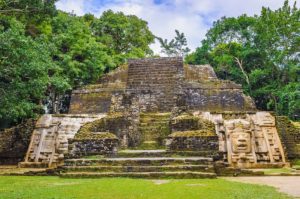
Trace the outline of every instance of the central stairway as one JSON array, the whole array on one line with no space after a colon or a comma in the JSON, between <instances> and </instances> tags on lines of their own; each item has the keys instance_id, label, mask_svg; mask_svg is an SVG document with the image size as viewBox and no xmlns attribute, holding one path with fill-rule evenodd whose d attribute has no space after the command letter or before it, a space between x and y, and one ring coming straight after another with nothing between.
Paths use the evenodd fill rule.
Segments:
<instances>
[{"instance_id":1,"label":"central stairway","mask_svg":"<svg viewBox=\"0 0 300 199\"><path fill-rule=\"evenodd\" d=\"M216 176L213 165L213 159L205 157L198 157L197 154L177 154L169 153L164 150L125 150L120 152L114 157L92 156L76 159L66 159L63 166L59 168L61 177L70 178L90 178L113 177L151 178L177 178L181 179L186 178L215 178Z\"/></svg>"},{"instance_id":2,"label":"central stairway","mask_svg":"<svg viewBox=\"0 0 300 199\"><path fill-rule=\"evenodd\" d=\"M163 139L170 133L169 124L170 117L171 113L167 112L168 113L141 113L140 115L140 119L139 130L142 136L142 141L141 145L137 148L142 149L150 150L153 149L157 149L161 148L164 144L163 143Z\"/></svg>"}]
</instances>

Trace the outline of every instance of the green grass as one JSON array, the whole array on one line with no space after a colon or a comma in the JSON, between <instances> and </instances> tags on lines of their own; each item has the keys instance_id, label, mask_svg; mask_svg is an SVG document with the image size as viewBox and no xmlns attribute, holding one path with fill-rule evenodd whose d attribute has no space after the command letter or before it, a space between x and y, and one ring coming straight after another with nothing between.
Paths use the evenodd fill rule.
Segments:
<instances>
[{"instance_id":1,"label":"green grass","mask_svg":"<svg viewBox=\"0 0 300 199\"><path fill-rule=\"evenodd\" d=\"M300 170L300 159L296 159L291 162L292 163L292 167L295 169Z\"/></svg>"},{"instance_id":2,"label":"green grass","mask_svg":"<svg viewBox=\"0 0 300 199\"><path fill-rule=\"evenodd\" d=\"M296 159L292 161L292 164L298 166L300 166L300 159Z\"/></svg>"},{"instance_id":3,"label":"green grass","mask_svg":"<svg viewBox=\"0 0 300 199\"><path fill-rule=\"evenodd\" d=\"M262 172L263 170L265 174L278 174L283 173L290 174L292 173L292 169L288 168L274 168L272 169L262 169Z\"/></svg>"},{"instance_id":4,"label":"green grass","mask_svg":"<svg viewBox=\"0 0 300 199\"><path fill-rule=\"evenodd\" d=\"M273 199L290 198L287 196L277 192L274 188L266 186L238 183L221 179L173 180L164 180L164 184L157 184L152 180L137 179L117 178L93 179L65 179L57 177L29 177L7 176L0 176L0 198L7 199L70 199L84 198L91 199L95 198L100 199L179 199L198 199L203 198L207 199L224 198L232 199L234 198L253 199L257 198L262 199L266 198Z\"/></svg>"}]
</instances>

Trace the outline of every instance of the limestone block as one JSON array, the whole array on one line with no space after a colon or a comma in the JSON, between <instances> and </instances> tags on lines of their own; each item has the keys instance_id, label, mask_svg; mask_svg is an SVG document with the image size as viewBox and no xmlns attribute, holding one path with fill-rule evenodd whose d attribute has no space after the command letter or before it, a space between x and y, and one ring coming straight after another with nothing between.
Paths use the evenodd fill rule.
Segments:
<instances>
[{"instance_id":1,"label":"limestone block","mask_svg":"<svg viewBox=\"0 0 300 199\"><path fill-rule=\"evenodd\" d=\"M270 113L266 112L257 112L256 115L257 120L256 118L256 120L258 125L261 126L275 126L275 119Z\"/></svg>"},{"instance_id":2,"label":"limestone block","mask_svg":"<svg viewBox=\"0 0 300 199\"><path fill-rule=\"evenodd\" d=\"M49 166L59 164L63 160L64 154L68 153L68 139L73 138L81 126L83 124L92 121L96 120L105 116L105 114L100 114L98 115L45 115L40 118L35 130L33 131L32 139L25 158L25 162L30 162L37 163L41 162L49 164Z\"/></svg>"},{"instance_id":3,"label":"limestone block","mask_svg":"<svg viewBox=\"0 0 300 199\"><path fill-rule=\"evenodd\" d=\"M255 152L253 149L254 142L253 141L253 136L254 136L252 132L250 122L246 120L242 119L233 119L235 120L230 120L224 121L225 131L227 141L227 153L228 161L229 163L234 165L235 166L247 166L252 163L256 163L256 159Z\"/></svg>"}]
</instances>

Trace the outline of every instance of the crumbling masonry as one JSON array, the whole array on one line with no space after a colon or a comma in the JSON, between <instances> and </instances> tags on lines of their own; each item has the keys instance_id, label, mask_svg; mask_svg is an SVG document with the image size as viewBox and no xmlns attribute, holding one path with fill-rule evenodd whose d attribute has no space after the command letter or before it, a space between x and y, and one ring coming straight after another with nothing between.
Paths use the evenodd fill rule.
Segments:
<instances>
[{"instance_id":1,"label":"crumbling masonry","mask_svg":"<svg viewBox=\"0 0 300 199\"><path fill-rule=\"evenodd\" d=\"M99 154L113 156L123 149L144 150L162 149L172 153L194 152L200 156L209 157L219 161L223 161L234 167L247 168L272 166L284 166L286 162L285 153L275 125L275 118L270 113L257 111L251 98L243 94L241 86L230 81L218 80L211 66L207 65L196 66L184 65L181 58L148 58L144 59L129 60L127 65L122 66L101 78L97 84L87 86L73 91L69 113L64 115L45 115L40 118L33 133L28 151L24 161L19 166L47 166L51 167L63 164L66 159Z\"/></svg>"}]
</instances>

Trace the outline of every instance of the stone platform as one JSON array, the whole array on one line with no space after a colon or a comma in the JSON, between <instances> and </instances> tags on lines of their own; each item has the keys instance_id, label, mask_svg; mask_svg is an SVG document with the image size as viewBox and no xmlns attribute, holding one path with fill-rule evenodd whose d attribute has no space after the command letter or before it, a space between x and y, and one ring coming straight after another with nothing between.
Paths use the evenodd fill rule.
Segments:
<instances>
[{"instance_id":1,"label":"stone platform","mask_svg":"<svg viewBox=\"0 0 300 199\"><path fill-rule=\"evenodd\" d=\"M216 176L213 165L213 159L211 158L194 156L179 156L181 155L165 156L168 152L165 150L127 150L116 154L115 157L108 157L92 156L79 159L66 159L63 166L59 167L61 177L76 178L83 178L120 177L145 178L166 178L170 177L175 178L215 178Z\"/></svg>"},{"instance_id":2,"label":"stone platform","mask_svg":"<svg viewBox=\"0 0 300 199\"><path fill-rule=\"evenodd\" d=\"M253 100L244 94L241 86L233 82L218 79L211 66L206 65L198 66L184 65L182 58L148 58L146 59L129 60L128 64L102 77L96 84L83 87L73 91L69 113L64 115L45 115L40 118L33 133L24 162L20 163L20 167L41 167L58 168L62 177L107 177L111 176L138 177L157 177L200 178L204 177L213 178L221 172L231 175L238 173L253 174L253 173L241 170L246 168L277 167L289 166L285 148L295 144L291 140L294 133L287 135L278 135L277 128L282 129L284 125L276 126L276 119L271 113L256 110ZM299 149L287 150L291 156L296 157ZM282 146L281 139L288 144Z\"/></svg>"}]
</instances>

